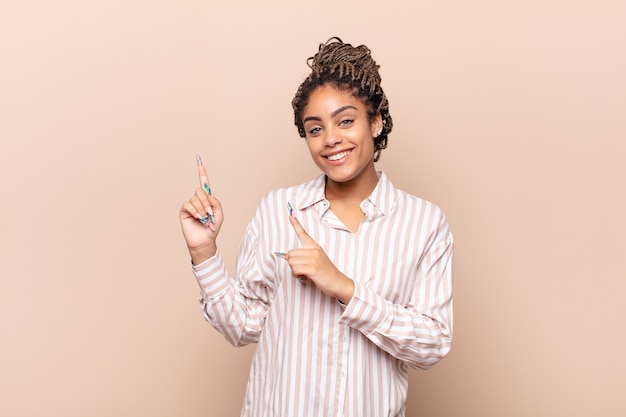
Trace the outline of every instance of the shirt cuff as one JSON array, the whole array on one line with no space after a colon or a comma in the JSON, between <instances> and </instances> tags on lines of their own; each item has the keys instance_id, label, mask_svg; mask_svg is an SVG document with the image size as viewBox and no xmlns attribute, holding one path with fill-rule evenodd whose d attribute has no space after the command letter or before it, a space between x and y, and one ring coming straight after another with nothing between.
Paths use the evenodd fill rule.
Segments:
<instances>
[{"instance_id":1,"label":"shirt cuff","mask_svg":"<svg viewBox=\"0 0 626 417\"><path fill-rule=\"evenodd\" d=\"M379 295L362 284L355 281L355 291L353 297L347 305L340 318L341 323L353 328L359 330L365 334L372 334L378 329L383 322L386 315L386 301Z\"/></svg>"},{"instance_id":2,"label":"shirt cuff","mask_svg":"<svg viewBox=\"0 0 626 417\"><path fill-rule=\"evenodd\" d=\"M221 293L226 291L228 286L228 282L224 260L218 250L214 256L197 265L192 265L192 270L200 287L204 297L208 299L218 297Z\"/></svg>"}]
</instances>

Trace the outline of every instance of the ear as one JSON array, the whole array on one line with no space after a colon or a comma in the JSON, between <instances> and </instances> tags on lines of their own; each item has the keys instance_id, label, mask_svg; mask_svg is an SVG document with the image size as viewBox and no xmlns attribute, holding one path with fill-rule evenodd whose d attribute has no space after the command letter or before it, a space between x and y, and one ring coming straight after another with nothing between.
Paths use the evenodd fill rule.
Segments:
<instances>
[{"instance_id":1,"label":"ear","mask_svg":"<svg viewBox=\"0 0 626 417\"><path fill-rule=\"evenodd\" d=\"M382 117L380 112L377 112L370 124L371 128L371 133L374 138L378 137L382 131L383 125Z\"/></svg>"}]
</instances>

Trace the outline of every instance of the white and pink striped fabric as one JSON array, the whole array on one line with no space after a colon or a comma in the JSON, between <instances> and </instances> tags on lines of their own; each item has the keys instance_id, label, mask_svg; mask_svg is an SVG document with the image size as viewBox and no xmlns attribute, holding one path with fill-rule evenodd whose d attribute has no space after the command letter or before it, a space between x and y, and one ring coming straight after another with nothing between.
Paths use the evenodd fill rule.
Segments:
<instances>
[{"instance_id":1,"label":"white and pink striped fabric","mask_svg":"<svg viewBox=\"0 0 626 417\"><path fill-rule=\"evenodd\" d=\"M331 211L324 195L324 175L306 184L272 191L262 200L243 237L234 276L229 275L219 252L212 258L193 268L201 288L200 302L205 318L234 346L258 343L251 367L247 390L241 415L246 417L341 416L365 417L404 416L409 366L427 370L450 351L452 336L453 240L444 215L437 206L395 188L382 172L378 172L379 183L369 198L360 204L365 216L357 233L350 232ZM347 306L325 295L311 283L305 284L293 277L286 261L274 255L299 246L299 241L288 219L287 202L293 206L294 213L310 236L323 248L336 267L355 281L355 295Z\"/></svg>"}]
</instances>

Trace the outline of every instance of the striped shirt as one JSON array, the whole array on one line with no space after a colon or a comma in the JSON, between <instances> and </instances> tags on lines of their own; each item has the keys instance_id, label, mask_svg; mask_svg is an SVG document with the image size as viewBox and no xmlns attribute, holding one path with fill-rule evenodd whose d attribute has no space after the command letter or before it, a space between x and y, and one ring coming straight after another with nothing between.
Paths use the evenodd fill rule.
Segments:
<instances>
[{"instance_id":1,"label":"striped shirt","mask_svg":"<svg viewBox=\"0 0 626 417\"><path fill-rule=\"evenodd\" d=\"M334 215L324 194L325 182L324 174L305 184L272 191L264 197L246 230L239 251L235 275L230 277L220 253L192 268L201 288L200 304L205 318L235 347L257 342L241 415L246 417L329 416L375 417L404 416L409 367L427 369L444 357L451 348L452 321L453 239L442 211L435 205L398 189L379 171L379 182L370 196L360 204L365 217L354 234ZM329 258L340 271L355 281L355 294L347 305L327 296L309 282L304 284L292 276L288 263L273 254L299 247L299 240L288 219L287 202L293 206L295 215L308 233L326 252Z\"/></svg>"}]
</instances>

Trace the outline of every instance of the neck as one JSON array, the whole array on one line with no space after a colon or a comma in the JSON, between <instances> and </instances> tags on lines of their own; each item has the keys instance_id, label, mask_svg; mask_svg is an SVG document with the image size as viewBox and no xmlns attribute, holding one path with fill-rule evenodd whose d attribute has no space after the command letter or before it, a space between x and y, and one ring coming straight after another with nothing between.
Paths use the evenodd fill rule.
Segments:
<instances>
[{"instance_id":1,"label":"neck","mask_svg":"<svg viewBox=\"0 0 626 417\"><path fill-rule=\"evenodd\" d=\"M378 183L378 176L373 166L372 169L368 171L367 175L362 175L352 180L343 182L336 182L326 176L325 196L329 200L342 200L346 202L355 202L358 204L370 195Z\"/></svg>"}]
</instances>

